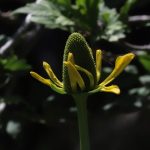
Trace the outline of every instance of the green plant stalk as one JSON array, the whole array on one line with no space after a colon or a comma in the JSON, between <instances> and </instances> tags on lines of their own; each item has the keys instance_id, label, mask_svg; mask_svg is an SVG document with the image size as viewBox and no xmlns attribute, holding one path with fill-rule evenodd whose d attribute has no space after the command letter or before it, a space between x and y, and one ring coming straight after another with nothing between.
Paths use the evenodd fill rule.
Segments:
<instances>
[{"instance_id":1,"label":"green plant stalk","mask_svg":"<svg viewBox=\"0 0 150 150\"><path fill-rule=\"evenodd\" d=\"M89 95L85 94L75 94L77 95L73 95L73 97L75 101L77 107L77 111L78 123L79 129L80 145L80 150L90 150L89 135L88 128L88 124L87 109L87 96Z\"/></svg>"}]
</instances>

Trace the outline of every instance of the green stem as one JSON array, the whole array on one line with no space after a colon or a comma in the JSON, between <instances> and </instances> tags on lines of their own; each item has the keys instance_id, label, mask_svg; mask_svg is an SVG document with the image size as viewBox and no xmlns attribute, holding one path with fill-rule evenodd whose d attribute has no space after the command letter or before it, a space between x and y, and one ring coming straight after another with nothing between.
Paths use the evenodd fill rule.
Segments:
<instances>
[{"instance_id":1,"label":"green stem","mask_svg":"<svg viewBox=\"0 0 150 150\"><path fill-rule=\"evenodd\" d=\"M75 94L77 95L73 95L73 97L76 103L77 109L78 121L79 129L80 145L80 150L90 150L89 138L88 131L88 125L87 110L87 102L86 104L87 100L87 95L85 94Z\"/></svg>"}]
</instances>

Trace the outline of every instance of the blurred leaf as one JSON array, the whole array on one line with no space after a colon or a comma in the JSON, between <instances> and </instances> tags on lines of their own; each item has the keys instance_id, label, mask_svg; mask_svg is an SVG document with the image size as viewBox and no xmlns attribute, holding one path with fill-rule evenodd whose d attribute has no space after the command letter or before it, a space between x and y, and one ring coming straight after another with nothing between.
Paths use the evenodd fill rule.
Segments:
<instances>
[{"instance_id":1,"label":"blurred leaf","mask_svg":"<svg viewBox=\"0 0 150 150\"><path fill-rule=\"evenodd\" d=\"M133 74L138 74L138 70L136 66L134 65L129 65L125 68L126 72Z\"/></svg>"},{"instance_id":2,"label":"blurred leaf","mask_svg":"<svg viewBox=\"0 0 150 150\"><path fill-rule=\"evenodd\" d=\"M54 1L60 4L64 5L68 5L68 7L71 3L71 0L53 0ZM52 1L52 0L48 0L51 1Z\"/></svg>"},{"instance_id":3,"label":"blurred leaf","mask_svg":"<svg viewBox=\"0 0 150 150\"><path fill-rule=\"evenodd\" d=\"M105 111L107 111L112 108L115 104L116 103L109 103L105 105L104 104L103 109Z\"/></svg>"},{"instance_id":4,"label":"blurred leaf","mask_svg":"<svg viewBox=\"0 0 150 150\"><path fill-rule=\"evenodd\" d=\"M8 122L6 128L6 132L12 136L13 138L17 138L15 137L20 133L21 129L21 124L18 122L11 120L9 121Z\"/></svg>"},{"instance_id":5,"label":"blurred leaf","mask_svg":"<svg viewBox=\"0 0 150 150\"><path fill-rule=\"evenodd\" d=\"M5 104L4 99L0 98L0 114L3 112L6 107L6 102Z\"/></svg>"},{"instance_id":6,"label":"blurred leaf","mask_svg":"<svg viewBox=\"0 0 150 150\"><path fill-rule=\"evenodd\" d=\"M104 30L100 38L107 40L111 42L115 42L122 38L126 37L125 36L124 31L125 33L125 26L119 19L119 15L116 10L117 9L110 9L103 4L105 3L101 3L99 6L99 20L101 20L103 24L103 30Z\"/></svg>"},{"instance_id":7,"label":"blurred leaf","mask_svg":"<svg viewBox=\"0 0 150 150\"><path fill-rule=\"evenodd\" d=\"M129 91L130 96L131 95L135 95L135 94L139 96L143 96L141 97L146 96L150 94L150 89L146 87L137 87L139 88L134 88L130 90Z\"/></svg>"},{"instance_id":8,"label":"blurred leaf","mask_svg":"<svg viewBox=\"0 0 150 150\"><path fill-rule=\"evenodd\" d=\"M66 30L68 26L73 26L74 24L74 22L65 16L64 16L60 10L60 6L59 8L56 2L56 4L50 1L49 1L44 0L37 4L36 3L32 3L28 4L24 7L18 9L13 13L29 13L33 16L31 16L31 21L45 25L45 26L53 29L54 28L60 28L64 30ZM62 0L61 2L63 2Z\"/></svg>"},{"instance_id":9,"label":"blurred leaf","mask_svg":"<svg viewBox=\"0 0 150 150\"><path fill-rule=\"evenodd\" d=\"M87 9L86 8L86 1L88 0L76 0L76 4L82 14L86 14Z\"/></svg>"},{"instance_id":10,"label":"blurred leaf","mask_svg":"<svg viewBox=\"0 0 150 150\"><path fill-rule=\"evenodd\" d=\"M144 75L139 77L139 81L144 85L148 85L149 84L150 86L150 75Z\"/></svg>"},{"instance_id":11,"label":"blurred leaf","mask_svg":"<svg viewBox=\"0 0 150 150\"><path fill-rule=\"evenodd\" d=\"M123 19L127 19L129 11L133 5L138 1L136 0L126 0L125 4L121 7L120 12L120 17L123 21Z\"/></svg>"},{"instance_id":12,"label":"blurred leaf","mask_svg":"<svg viewBox=\"0 0 150 150\"><path fill-rule=\"evenodd\" d=\"M55 95L51 95L49 96L48 96L46 100L49 102L56 100L55 99Z\"/></svg>"},{"instance_id":13,"label":"blurred leaf","mask_svg":"<svg viewBox=\"0 0 150 150\"><path fill-rule=\"evenodd\" d=\"M140 61L144 68L148 71L150 71L150 55L140 55L138 56Z\"/></svg>"},{"instance_id":14,"label":"blurred leaf","mask_svg":"<svg viewBox=\"0 0 150 150\"><path fill-rule=\"evenodd\" d=\"M102 0L88 0L87 10L87 14L86 14L88 18L89 22L89 26L90 24L91 28L95 28L97 26L97 22L99 13L99 11L98 7L101 2L102 4Z\"/></svg>"},{"instance_id":15,"label":"blurred leaf","mask_svg":"<svg viewBox=\"0 0 150 150\"><path fill-rule=\"evenodd\" d=\"M138 100L134 102L134 106L140 108L143 106L142 101L140 100Z\"/></svg>"},{"instance_id":16,"label":"blurred leaf","mask_svg":"<svg viewBox=\"0 0 150 150\"><path fill-rule=\"evenodd\" d=\"M125 33L126 25L121 21L119 17L121 15L115 10L117 9L111 9L106 6L103 0L76 0L74 5L69 1L71 0L64 1L66 0L44 0L39 3L32 3L28 4L24 7L18 9L13 13L18 13L31 14L31 21L41 24L51 29L60 28L58 29L66 30L70 32L76 32L89 33L90 36L93 41L103 39L107 40L111 42L116 42L120 39L124 38L125 37Z\"/></svg>"},{"instance_id":17,"label":"blurred leaf","mask_svg":"<svg viewBox=\"0 0 150 150\"><path fill-rule=\"evenodd\" d=\"M149 27L150 27L150 22L147 22L149 23L145 23L147 24L144 26Z\"/></svg>"},{"instance_id":18,"label":"blurred leaf","mask_svg":"<svg viewBox=\"0 0 150 150\"><path fill-rule=\"evenodd\" d=\"M6 35L1 34L0 37L0 45L4 45L2 44L6 41L8 37L6 37Z\"/></svg>"},{"instance_id":19,"label":"blurred leaf","mask_svg":"<svg viewBox=\"0 0 150 150\"><path fill-rule=\"evenodd\" d=\"M19 71L29 69L31 68L30 65L28 65L24 59L18 59L17 56L14 55L8 58L0 58L0 65L2 65L4 69L11 71Z\"/></svg>"},{"instance_id":20,"label":"blurred leaf","mask_svg":"<svg viewBox=\"0 0 150 150\"><path fill-rule=\"evenodd\" d=\"M23 103L23 101L22 97L21 97L18 95L12 95L10 96L6 96L0 99L1 100L3 100L6 104L7 105L17 105Z\"/></svg>"},{"instance_id":21,"label":"blurred leaf","mask_svg":"<svg viewBox=\"0 0 150 150\"><path fill-rule=\"evenodd\" d=\"M10 74L3 72L0 74L0 88L7 86L8 83L10 82L11 76Z\"/></svg>"},{"instance_id":22,"label":"blurred leaf","mask_svg":"<svg viewBox=\"0 0 150 150\"><path fill-rule=\"evenodd\" d=\"M94 18L95 17L94 14L96 15L99 13L97 12L96 11L97 14L94 13L97 9L99 2L101 2L101 0L76 0L76 4L79 9L79 11L80 9L82 14L90 15L91 16L92 14Z\"/></svg>"},{"instance_id":23,"label":"blurred leaf","mask_svg":"<svg viewBox=\"0 0 150 150\"><path fill-rule=\"evenodd\" d=\"M4 35L0 35L0 42L5 39L5 36Z\"/></svg>"}]
</instances>

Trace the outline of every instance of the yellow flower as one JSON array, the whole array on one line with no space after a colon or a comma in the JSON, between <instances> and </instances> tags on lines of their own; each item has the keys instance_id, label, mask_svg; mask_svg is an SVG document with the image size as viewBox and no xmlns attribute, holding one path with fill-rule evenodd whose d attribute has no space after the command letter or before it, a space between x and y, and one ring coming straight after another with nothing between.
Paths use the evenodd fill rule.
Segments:
<instances>
[{"instance_id":1,"label":"yellow flower","mask_svg":"<svg viewBox=\"0 0 150 150\"><path fill-rule=\"evenodd\" d=\"M116 59L115 66L112 72L104 81L100 82L101 72L102 57L102 53L101 50L97 50L96 53L96 61L94 60L93 55L91 48L90 48L82 35L78 33L74 33L69 36L69 37L66 43L65 50L64 50L63 71L63 80L61 83L52 70L49 64L45 62L43 62L43 66L46 72L50 79L46 79L42 77L38 74L32 71L30 73L33 77L44 84L49 86L55 91L61 94L72 94L83 93L92 94L98 92L109 92L117 94L120 94L120 90L118 86L116 85L109 85L109 83L113 81L123 70L131 61L134 57L134 53L129 53L122 56L120 56Z\"/></svg>"}]
</instances>

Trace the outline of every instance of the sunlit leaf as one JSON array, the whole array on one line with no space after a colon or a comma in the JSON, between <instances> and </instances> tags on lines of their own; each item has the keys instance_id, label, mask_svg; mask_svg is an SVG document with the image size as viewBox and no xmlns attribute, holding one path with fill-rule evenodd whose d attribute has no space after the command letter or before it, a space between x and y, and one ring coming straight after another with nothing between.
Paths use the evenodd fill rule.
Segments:
<instances>
[{"instance_id":1,"label":"sunlit leaf","mask_svg":"<svg viewBox=\"0 0 150 150\"><path fill-rule=\"evenodd\" d=\"M125 36L124 31L125 33L125 26L119 19L119 15L116 10L117 9L111 9L107 7L106 7L104 3L101 3L99 6L99 21L100 19L103 23L103 30L99 38L101 38L107 40L111 42L115 42L119 40L120 39L124 38Z\"/></svg>"},{"instance_id":2,"label":"sunlit leaf","mask_svg":"<svg viewBox=\"0 0 150 150\"><path fill-rule=\"evenodd\" d=\"M56 28L67 29L68 26L73 26L74 24L74 22L69 18L63 14L62 15L61 8L62 8L61 6L59 7L57 3L54 3L50 1L44 0L39 3L32 3L28 4L24 7L18 9L13 13L18 13L31 14L31 21L45 25L45 26L54 29L52 28ZM64 2L62 1L61 1L62 3Z\"/></svg>"}]
</instances>

